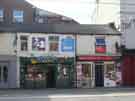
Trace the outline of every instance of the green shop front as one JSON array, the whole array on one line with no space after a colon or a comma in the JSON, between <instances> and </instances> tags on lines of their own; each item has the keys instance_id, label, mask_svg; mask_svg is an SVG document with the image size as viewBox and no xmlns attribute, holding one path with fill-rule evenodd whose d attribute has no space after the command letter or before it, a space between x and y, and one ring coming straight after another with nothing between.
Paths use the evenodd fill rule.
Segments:
<instances>
[{"instance_id":1,"label":"green shop front","mask_svg":"<svg viewBox=\"0 0 135 101\"><path fill-rule=\"evenodd\" d=\"M39 57L20 57L20 82L21 88L69 88L73 87L74 74L75 74L74 69L74 58L72 57L56 57L48 56L42 57L43 56Z\"/></svg>"}]
</instances>

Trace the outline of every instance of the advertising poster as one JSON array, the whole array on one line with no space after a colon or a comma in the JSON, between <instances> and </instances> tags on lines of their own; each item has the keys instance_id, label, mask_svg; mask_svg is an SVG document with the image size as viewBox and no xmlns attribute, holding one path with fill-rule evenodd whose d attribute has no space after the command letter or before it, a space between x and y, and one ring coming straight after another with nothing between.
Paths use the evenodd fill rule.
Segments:
<instances>
[{"instance_id":1,"label":"advertising poster","mask_svg":"<svg viewBox=\"0 0 135 101\"><path fill-rule=\"evenodd\" d=\"M41 51L45 51L45 38L41 37L33 37L32 40L32 50Z\"/></svg>"},{"instance_id":2,"label":"advertising poster","mask_svg":"<svg viewBox=\"0 0 135 101\"><path fill-rule=\"evenodd\" d=\"M77 64L77 69L76 67L77 71L77 79L78 83L77 81L77 86L78 88L82 87L81 83L82 77L82 65L81 64Z\"/></svg>"},{"instance_id":3,"label":"advertising poster","mask_svg":"<svg viewBox=\"0 0 135 101\"><path fill-rule=\"evenodd\" d=\"M103 37L99 38L96 38L95 51L97 53L106 53L106 45L105 38L101 38Z\"/></svg>"},{"instance_id":4,"label":"advertising poster","mask_svg":"<svg viewBox=\"0 0 135 101\"><path fill-rule=\"evenodd\" d=\"M64 38L66 39L62 39L61 47L61 51L64 52L74 52L75 48L75 40L71 38Z\"/></svg>"},{"instance_id":5,"label":"advertising poster","mask_svg":"<svg viewBox=\"0 0 135 101\"><path fill-rule=\"evenodd\" d=\"M122 81L121 74L120 64L119 62L116 66L116 67L113 68L117 68L113 70L111 67L109 71L109 66L107 71L104 75L104 86L107 87L117 87L121 85L121 79Z\"/></svg>"},{"instance_id":6,"label":"advertising poster","mask_svg":"<svg viewBox=\"0 0 135 101\"><path fill-rule=\"evenodd\" d=\"M96 52L97 53L105 53L106 51L106 47L104 46L96 46L96 50L95 48Z\"/></svg>"},{"instance_id":7,"label":"advertising poster","mask_svg":"<svg viewBox=\"0 0 135 101\"><path fill-rule=\"evenodd\" d=\"M111 72L106 73L104 79L104 86L107 87L115 87L116 85L116 72L115 71L111 71Z\"/></svg>"}]
</instances>

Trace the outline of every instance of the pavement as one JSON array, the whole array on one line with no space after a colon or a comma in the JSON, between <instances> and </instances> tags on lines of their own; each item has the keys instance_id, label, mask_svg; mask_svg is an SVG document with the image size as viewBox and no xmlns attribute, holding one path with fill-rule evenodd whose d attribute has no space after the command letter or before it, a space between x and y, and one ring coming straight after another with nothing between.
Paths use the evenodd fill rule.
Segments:
<instances>
[{"instance_id":1,"label":"pavement","mask_svg":"<svg viewBox=\"0 0 135 101\"><path fill-rule=\"evenodd\" d=\"M103 101L135 101L135 88L96 88L92 89L0 89L0 101Z\"/></svg>"}]
</instances>

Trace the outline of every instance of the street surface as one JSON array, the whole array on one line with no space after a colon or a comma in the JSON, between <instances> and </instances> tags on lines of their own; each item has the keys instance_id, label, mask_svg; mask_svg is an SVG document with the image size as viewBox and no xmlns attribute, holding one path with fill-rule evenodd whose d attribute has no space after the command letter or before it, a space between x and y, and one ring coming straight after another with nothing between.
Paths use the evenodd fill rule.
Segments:
<instances>
[{"instance_id":1,"label":"street surface","mask_svg":"<svg viewBox=\"0 0 135 101\"><path fill-rule=\"evenodd\" d=\"M97 88L95 89L33 89L35 90L29 89L1 89L0 92L0 101L135 101L135 88Z\"/></svg>"}]
</instances>

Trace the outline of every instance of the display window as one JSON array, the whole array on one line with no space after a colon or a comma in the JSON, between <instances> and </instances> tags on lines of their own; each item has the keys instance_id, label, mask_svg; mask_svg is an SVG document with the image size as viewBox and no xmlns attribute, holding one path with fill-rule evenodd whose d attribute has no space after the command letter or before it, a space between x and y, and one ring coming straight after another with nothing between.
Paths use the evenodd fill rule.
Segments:
<instances>
[{"instance_id":1,"label":"display window","mask_svg":"<svg viewBox=\"0 0 135 101\"><path fill-rule=\"evenodd\" d=\"M77 87L86 88L91 88L92 86L92 84L93 80L92 82L93 78L92 80L93 76L94 73L92 64L88 63L80 63L82 64L77 64Z\"/></svg>"},{"instance_id":2,"label":"display window","mask_svg":"<svg viewBox=\"0 0 135 101\"><path fill-rule=\"evenodd\" d=\"M116 74L115 76L116 72L115 69L115 65L113 64L106 64L105 75L105 76L111 80L115 80L116 78Z\"/></svg>"},{"instance_id":3,"label":"display window","mask_svg":"<svg viewBox=\"0 0 135 101\"><path fill-rule=\"evenodd\" d=\"M28 65L27 68L26 80L45 80L46 76L45 75L45 71L43 71L39 65Z\"/></svg>"},{"instance_id":4,"label":"display window","mask_svg":"<svg viewBox=\"0 0 135 101\"><path fill-rule=\"evenodd\" d=\"M91 75L91 65L89 64L82 64L82 74L84 78L89 78Z\"/></svg>"},{"instance_id":5,"label":"display window","mask_svg":"<svg viewBox=\"0 0 135 101\"><path fill-rule=\"evenodd\" d=\"M104 86L107 87L115 87L116 85L117 76L116 75L116 68L115 63L105 63L104 76Z\"/></svg>"},{"instance_id":6,"label":"display window","mask_svg":"<svg viewBox=\"0 0 135 101\"><path fill-rule=\"evenodd\" d=\"M61 64L60 66L59 64L58 71L58 77L56 78L61 79L68 79L69 77L69 69L68 65Z\"/></svg>"}]
</instances>

